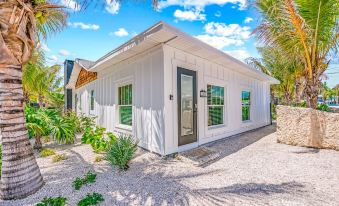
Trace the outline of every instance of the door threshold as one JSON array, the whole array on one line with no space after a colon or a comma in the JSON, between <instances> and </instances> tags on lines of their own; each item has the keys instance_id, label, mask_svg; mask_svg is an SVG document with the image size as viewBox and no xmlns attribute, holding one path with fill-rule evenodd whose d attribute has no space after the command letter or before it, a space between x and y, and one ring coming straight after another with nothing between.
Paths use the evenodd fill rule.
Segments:
<instances>
[{"instance_id":1,"label":"door threshold","mask_svg":"<svg viewBox=\"0 0 339 206\"><path fill-rule=\"evenodd\" d=\"M192 143L184 145L178 147L178 152L182 152L196 148L199 146L198 142L193 142L195 143Z\"/></svg>"}]
</instances>

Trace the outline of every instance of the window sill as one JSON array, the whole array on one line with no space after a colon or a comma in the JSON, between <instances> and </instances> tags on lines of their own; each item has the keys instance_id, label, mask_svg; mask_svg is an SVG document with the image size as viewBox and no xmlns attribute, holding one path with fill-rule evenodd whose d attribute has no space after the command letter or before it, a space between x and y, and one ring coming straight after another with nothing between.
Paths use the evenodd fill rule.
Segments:
<instances>
[{"instance_id":1,"label":"window sill","mask_svg":"<svg viewBox=\"0 0 339 206\"><path fill-rule=\"evenodd\" d=\"M122 130L130 132L132 132L132 126L120 124L118 124L118 126L117 124L115 128L118 130Z\"/></svg>"},{"instance_id":2,"label":"window sill","mask_svg":"<svg viewBox=\"0 0 339 206\"><path fill-rule=\"evenodd\" d=\"M208 130L211 130L223 128L227 126L226 124L222 124L218 125L208 126Z\"/></svg>"}]
</instances>

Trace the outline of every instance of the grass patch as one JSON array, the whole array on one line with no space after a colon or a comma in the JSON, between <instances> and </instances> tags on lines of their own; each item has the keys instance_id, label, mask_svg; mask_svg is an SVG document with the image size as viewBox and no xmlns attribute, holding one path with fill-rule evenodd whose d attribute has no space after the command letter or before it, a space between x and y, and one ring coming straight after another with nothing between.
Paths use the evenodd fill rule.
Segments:
<instances>
[{"instance_id":1,"label":"grass patch","mask_svg":"<svg viewBox=\"0 0 339 206\"><path fill-rule=\"evenodd\" d=\"M41 150L39 154L41 158L42 157L47 157L53 155L57 154L55 153L57 152L53 149L49 148L45 148Z\"/></svg>"},{"instance_id":2,"label":"grass patch","mask_svg":"<svg viewBox=\"0 0 339 206\"><path fill-rule=\"evenodd\" d=\"M68 157L64 154L60 154L62 155L58 154L54 156L53 155L52 162L54 163L64 160L68 159Z\"/></svg>"},{"instance_id":3,"label":"grass patch","mask_svg":"<svg viewBox=\"0 0 339 206\"><path fill-rule=\"evenodd\" d=\"M87 194L86 197L85 197L78 202L77 206L83 206L96 205L103 201L104 201L104 199L102 195L98 193L90 193L92 194Z\"/></svg>"},{"instance_id":4,"label":"grass patch","mask_svg":"<svg viewBox=\"0 0 339 206\"><path fill-rule=\"evenodd\" d=\"M60 197L46 197L39 203L35 205L37 206L64 206L66 205L66 201L67 199L63 197L59 196Z\"/></svg>"}]
</instances>

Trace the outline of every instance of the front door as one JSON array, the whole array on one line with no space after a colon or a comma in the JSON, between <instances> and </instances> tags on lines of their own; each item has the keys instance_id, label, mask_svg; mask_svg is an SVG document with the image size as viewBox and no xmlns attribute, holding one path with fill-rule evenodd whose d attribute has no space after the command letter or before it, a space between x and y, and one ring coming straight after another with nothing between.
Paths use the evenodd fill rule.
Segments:
<instances>
[{"instance_id":1,"label":"front door","mask_svg":"<svg viewBox=\"0 0 339 206\"><path fill-rule=\"evenodd\" d=\"M197 101L196 78L196 72L194 71L181 68L178 67L177 72L178 104L178 144L179 146L192 143L197 141Z\"/></svg>"}]
</instances>

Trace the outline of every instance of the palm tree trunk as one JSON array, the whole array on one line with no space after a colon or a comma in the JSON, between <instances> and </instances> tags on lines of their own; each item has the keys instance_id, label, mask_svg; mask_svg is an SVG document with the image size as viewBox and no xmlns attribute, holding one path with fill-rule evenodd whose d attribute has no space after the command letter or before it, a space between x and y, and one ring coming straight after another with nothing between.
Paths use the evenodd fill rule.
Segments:
<instances>
[{"instance_id":1,"label":"palm tree trunk","mask_svg":"<svg viewBox=\"0 0 339 206\"><path fill-rule=\"evenodd\" d=\"M307 102L307 106L311 108L316 109L318 105L318 101L319 89L320 82L316 81L317 82L312 81L308 81L306 84L305 90L305 94Z\"/></svg>"},{"instance_id":2,"label":"palm tree trunk","mask_svg":"<svg viewBox=\"0 0 339 206\"><path fill-rule=\"evenodd\" d=\"M9 65L3 64L0 60L0 129L2 136L2 147L3 151L2 164L2 172L0 184L0 198L5 199L13 199L22 198L34 193L43 186L43 179L33 153L33 149L28 138L28 133L26 128L23 107L24 98L21 79L22 75L22 69L21 65Z\"/></svg>"},{"instance_id":3,"label":"palm tree trunk","mask_svg":"<svg viewBox=\"0 0 339 206\"><path fill-rule=\"evenodd\" d=\"M44 104L43 103L43 97L44 96L40 95L39 94L38 99L39 108L43 108Z\"/></svg>"}]
</instances>

